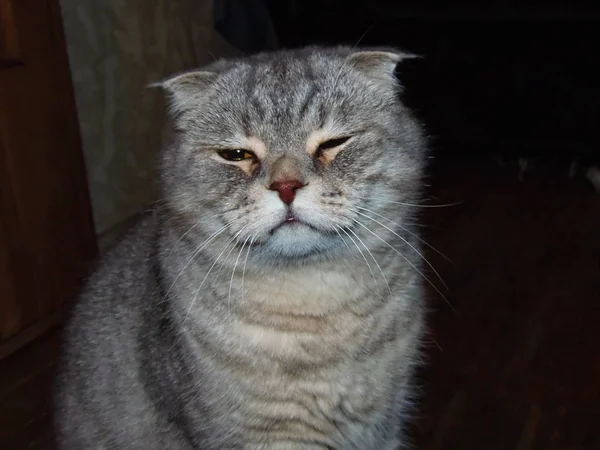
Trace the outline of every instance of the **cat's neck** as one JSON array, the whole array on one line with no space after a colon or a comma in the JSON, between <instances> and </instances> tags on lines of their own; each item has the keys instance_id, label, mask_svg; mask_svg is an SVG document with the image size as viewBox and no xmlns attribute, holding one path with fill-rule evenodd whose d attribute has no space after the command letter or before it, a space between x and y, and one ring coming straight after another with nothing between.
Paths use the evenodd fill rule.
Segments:
<instances>
[{"instance_id":1,"label":"cat's neck","mask_svg":"<svg viewBox=\"0 0 600 450\"><path fill-rule=\"evenodd\" d=\"M389 293L385 281L380 277L375 277L363 260L342 257L300 266L258 267L250 263L243 268L237 267L235 271L231 267L216 265L211 269L212 262L191 263L184 269L182 264L172 265L163 263L163 271L168 275L165 279L165 289L172 301L176 302L186 315L207 314L218 316L237 314L246 315L251 314L313 316L323 317L348 308L361 308L361 303L370 302Z\"/></svg>"},{"instance_id":2,"label":"cat's neck","mask_svg":"<svg viewBox=\"0 0 600 450\"><path fill-rule=\"evenodd\" d=\"M367 267L359 261L350 261L341 258L299 267L287 267L269 271L263 270L252 270L244 274L243 286L240 277L233 280L240 282L240 290L235 289L239 295L241 307L258 308L275 313L305 315L326 315L346 306L360 301L365 296L374 296L377 291L381 292Z\"/></svg>"},{"instance_id":3,"label":"cat's neck","mask_svg":"<svg viewBox=\"0 0 600 450\"><path fill-rule=\"evenodd\" d=\"M206 346L216 346L232 358L254 365L273 368L273 359L277 360L280 367L312 369L360 351L372 337L388 329L395 318L396 303L391 300L389 290L377 284L370 271L351 261L334 260L322 265L318 264L301 267L288 267L266 272L252 267L245 272L242 286L240 273L223 272L214 276L204 291L197 296L188 288L179 291L174 312L190 347L200 355Z\"/></svg>"}]
</instances>

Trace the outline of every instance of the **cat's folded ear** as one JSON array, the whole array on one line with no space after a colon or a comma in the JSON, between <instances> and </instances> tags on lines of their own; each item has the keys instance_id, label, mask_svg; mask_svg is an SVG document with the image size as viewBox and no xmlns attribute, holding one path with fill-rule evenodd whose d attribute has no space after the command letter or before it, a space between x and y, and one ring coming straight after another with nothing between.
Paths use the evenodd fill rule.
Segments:
<instances>
[{"instance_id":1,"label":"cat's folded ear","mask_svg":"<svg viewBox=\"0 0 600 450\"><path fill-rule=\"evenodd\" d=\"M168 96L172 110L177 111L181 111L190 106L197 105L198 97L205 93L214 83L218 77L218 73L207 71L191 71L180 73L167 78L161 81L149 84L148 87L155 88L161 88Z\"/></svg>"},{"instance_id":2,"label":"cat's folded ear","mask_svg":"<svg viewBox=\"0 0 600 450\"><path fill-rule=\"evenodd\" d=\"M371 50L361 50L351 53L347 58L346 63L355 69L372 78L377 78L386 81L396 81L395 75L395 71L397 67L401 62L409 59L422 58L422 56L393 49L375 49Z\"/></svg>"}]
</instances>

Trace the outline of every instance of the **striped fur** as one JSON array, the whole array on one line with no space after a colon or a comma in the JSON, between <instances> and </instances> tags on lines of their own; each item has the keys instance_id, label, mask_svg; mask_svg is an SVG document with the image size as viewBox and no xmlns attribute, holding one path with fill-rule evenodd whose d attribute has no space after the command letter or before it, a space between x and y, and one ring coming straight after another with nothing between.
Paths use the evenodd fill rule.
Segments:
<instances>
[{"instance_id":1,"label":"striped fur","mask_svg":"<svg viewBox=\"0 0 600 450\"><path fill-rule=\"evenodd\" d=\"M425 146L420 127L401 103L394 68L406 55L391 50L310 48L218 62L199 71L181 74L160 83L169 95L172 130L165 144L161 168L162 201L103 260L88 282L69 323L58 382L56 420L61 449L294 449L385 450L405 447L404 428L415 398L411 381L424 328L423 272L413 206L419 203ZM271 187L275 181L292 179L302 183L289 207ZM242 148L256 156L250 160L232 161L219 156L220 150Z\"/></svg>"}]
</instances>

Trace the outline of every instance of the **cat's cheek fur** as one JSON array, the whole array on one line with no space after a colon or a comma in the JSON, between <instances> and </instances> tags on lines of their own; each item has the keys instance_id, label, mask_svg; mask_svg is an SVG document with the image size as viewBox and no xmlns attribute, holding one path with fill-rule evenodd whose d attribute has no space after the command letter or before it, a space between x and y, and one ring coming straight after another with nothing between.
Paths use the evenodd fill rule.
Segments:
<instances>
[{"instance_id":1,"label":"cat's cheek fur","mask_svg":"<svg viewBox=\"0 0 600 450\"><path fill-rule=\"evenodd\" d=\"M237 208L231 208L228 212L224 213L225 220L232 223L232 234L239 232L239 236L236 238L238 242L242 242L247 239L253 239L257 242L262 242L267 239L271 231L285 219L286 215L286 210L285 206L278 197L276 193L267 189L258 183L252 183L247 186L241 205Z\"/></svg>"},{"instance_id":2,"label":"cat's cheek fur","mask_svg":"<svg viewBox=\"0 0 600 450\"><path fill-rule=\"evenodd\" d=\"M347 226L351 224L348 219L349 213L344 207L346 200L341 194L339 190L331 190L324 187L322 182L315 182L298 192L292 208L293 213L297 216L299 220L309 224L323 233L328 234L340 227ZM326 191L330 196L323 195Z\"/></svg>"}]
</instances>

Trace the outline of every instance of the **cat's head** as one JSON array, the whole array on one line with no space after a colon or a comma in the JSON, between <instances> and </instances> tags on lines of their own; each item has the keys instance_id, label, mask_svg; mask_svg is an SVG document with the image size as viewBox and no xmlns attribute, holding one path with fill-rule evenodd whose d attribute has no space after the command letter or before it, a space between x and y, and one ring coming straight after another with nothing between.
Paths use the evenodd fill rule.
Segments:
<instances>
[{"instance_id":1,"label":"cat's head","mask_svg":"<svg viewBox=\"0 0 600 450\"><path fill-rule=\"evenodd\" d=\"M201 70L180 74L159 83L168 93L173 132L165 149L162 170L164 193L169 213L177 216L186 227L196 226L203 238L219 233L211 252L229 251L224 244L253 246L253 256L270 263L300 261L352 251L357 247L382 245L381 238L389 240L392 236L367 216L382 222L384 216L397 222L405 220L397 202L413 202L419 192L424 155L424 143L420 128L400 100L395 68L406 55L395 51L340 48L307 48L300 50L261 54L241 59L217 61ZM380 238L373 235L374 226Z\"/></svg>"}]
</instances>

